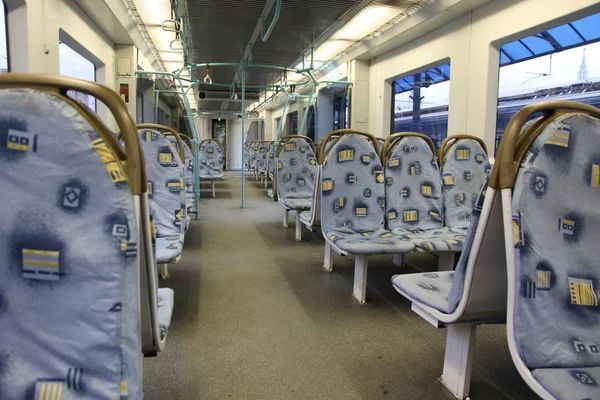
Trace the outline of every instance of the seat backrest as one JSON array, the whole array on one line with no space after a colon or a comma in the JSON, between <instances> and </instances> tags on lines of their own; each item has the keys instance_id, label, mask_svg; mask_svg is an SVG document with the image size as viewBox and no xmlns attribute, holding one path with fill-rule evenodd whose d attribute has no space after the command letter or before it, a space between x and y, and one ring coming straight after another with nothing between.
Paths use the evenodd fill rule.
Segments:
<instances>
[{"instance_id":1,"label":"seat backrest","mask_svg":"<svg viewBox=\"0 0 600 400\"><path fill-rule=\"evenodd\" d=\"M248 166L249 164L250 159L248 158L250 157L249 154L250 143L246 142L244 145L244 160L245 166Z\"/></svg>"},{"instance_id":2,"label":"seat backrest","mask_svg":"<svg viewBox=\"0 0 600 400\"><path fill-rule=\"evenodd\" d=\"M198 157L199 155L199 170L202 175L219 177L222 176L224 159L223 158L223 148L220 142L215 139L205 139L200 143Z\"/></svg>"},{"instance_id":3,"label":"seat backrest","mask_svg":"<svg viewBox=\"0 0 600 400\"><path fill-rule=\"evenodd\" d=\"M194 177L194 158L191 150L189 146L186 141L183 141L183 147L185 158L185 177L187 198L193 198L194 188L194 183L193 185ZM166 136L173 146L178 150L178 144L176 138L173 136Z\"/></svg>"},{"instance_id":4,"label":"seat backrest","mask_svg":"<svg viewBox=\"0 0 600 400\"><path fill-rule=\"evenodd\" d=\"M260 143L259 141L254 141L251 146L250 149L250 157L251 163L250 161L250 166L252 170L256 170L257 166L258 156L258 150Z\"/></svg>"},{"instance_id":5,"label":"seat backrest","mask_svg":"<svg viewBox=\"0 0 600 400\"><path fill-rule=\"evenodd\" d=\"M551 368L600 367L600 310L598 301L600 282L598 239L600 235L600 139L600 120L582 113L568 113L557 116L546 125L533 142L519 167L512 198L512 234L514 241L514 280L508 283L512 286L514 306L513 312L514 342L522 360L528 368Z\"/></svg>"},{"instance_id":6,"label":"seat backrest","mask_svg":"<svg viewBox=\"0 0 600 400\"><path fill-rule=\"evenodd\" d=\"M258 153L257 158L257 167L258 171L262 172L266 172L267 170L268 154L269 142L265 141L261 141L259 145Z\"/></svg>"},{"instance_id":7,"label":"seat backrest","mask_svg":"<svg viewBox=\"0 0 600 400\"><path fill-rule=\"evenodd\" d=\"M157 237L165 237L183 234L185 226L182 222L185 216L185 203L182 199L181 194L184 188L183 177L183 166L178 155L177 150L165 136L156 130L144 129L139 131L145 159L151 208L156 230Z\"/></svg>"},{"instance_id":8,"label":"seat backrest","mask_svg":"<svg viewBox=\"0 0 600 400\"><path fill-rule=\"evenodd\" d=\"M460 138L451 144L449 149L444 154L441 172L443 185L442 189L444 204L444 217L445 225L450 228L465 229L469 227L471 212L480 191L489 174L491 167L487 154L479 142L473 139L465 138Z\"/></svg>"},{"instance_id":9,"label":"seat backrest","mask_svg":"<svg viewBox=\"0 0 600 400\"><path fill-rule=\"evenodd\" d=\"M139 325L139 273L137 252L138 238L134 202L122 167L104 141L71 101L59 95L32 90L2 89L0 93L0 157L3 166L0 172L1 197L5 212L0 213L0 260L0 323L2 334L0 345L0 399L47 398L42 393L54 393L56 398L117 398L121 395L141 393L141 349Z\"/></svg>"},{"instance_id":10,"label":"seat backrest","mask_svg":"<svg viewBox=\"0 0 600 400\"><path fill-rule=\"evenodd\" d=\"M269 146L267 157L267 170L268 174L272 179L273 177L275 165L275 155L277 146L275 146L275 142L271 142Z\"/></svg>"},{"instance_id":11,"label":"seat backrest","mask_svg":"<svg viewBox=\"0 0 600 400\"><path fill-rule=\"evenodd\" d=\"M312 147L307 140L300 138L292 138L284 143L280 152L277 158L277 193L279 199L290 198L296 199L311 198L317 167L316 157Z\"/></svg>"},{"instance_id":12,"label":"seat backrest","mask_svg":"<svg viewBox=\"0 0 600 400\"><path fill-rule=\"evenodd\" d=\"M324 162L321 169L321 224L323 232L335 230L340 232L353 233L358 232L362 233L369 232L384 228L384 215L385 199L384 176L383 169L379 157L370 141L365 140L365 136L357 134L343 134L335 143L324 157ZM329 148L325 142L325 149Z\"/></svg>"},{"instance_id":13,"label":"seat backrest","mask_svg":"<svg viewBox=\"0 0 600 400\"><path fill-rule=\"evenodd\" d=\"M408 231L414 231L441 228L443 224L442 187L440 173L435 155L429 144L423 138L416 136L401 137L401 138L392 144L394 148L386 159L385 179L386 183L386 214L389 230L398 229Z\"/></svg>"}]
</instances>

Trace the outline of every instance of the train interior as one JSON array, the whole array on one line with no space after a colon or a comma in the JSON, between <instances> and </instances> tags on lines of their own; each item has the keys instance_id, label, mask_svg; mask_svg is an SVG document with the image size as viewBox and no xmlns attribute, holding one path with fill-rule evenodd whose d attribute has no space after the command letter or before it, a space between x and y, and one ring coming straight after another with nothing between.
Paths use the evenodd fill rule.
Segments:
<instances>
[{"instance_id":1,"label":"train interior","mask_svg":"<svg viewBox=\"0 0 600 400\"><path fill-rule=\"evenodd\" d=\"M210 399L345 399L600 400L600 252L600 1L594 0L40 0L0 0L0 233L0 400L135 399L165 400Z\"/></svg>"}]
</instances>

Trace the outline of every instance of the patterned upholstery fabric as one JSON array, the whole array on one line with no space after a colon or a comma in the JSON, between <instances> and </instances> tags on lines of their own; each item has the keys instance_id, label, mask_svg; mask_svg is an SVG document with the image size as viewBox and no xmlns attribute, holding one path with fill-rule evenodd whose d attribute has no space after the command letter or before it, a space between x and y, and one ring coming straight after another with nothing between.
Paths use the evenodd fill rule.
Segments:
<instances>
[{"instance_id":1,"label":"patterned upholstery fabric","mask_svg":"<svg viewBox=\"0 0 600 400\"><path fill-rule=\"evenodd\" d=\"M301 212L299 217L301 221L302 221L307 224L310 224L312 221L312 214L311 210L307 210Z\"/></svg>"},{"instance_id":2,"label":"patterned upholstery fabric","mask_svg":"<svg viewBox=\"0 0 600 400\"><path fill-rule=\"evenodd\" d=\"M223 179L223 150L221 145L216 141L210 140L202 143L199 149L199 164L200 162L199 171L200 179Z\"/></svg>"},{"instance_id":3,"label":"patterned upholstery fabric","mask_svg":"<svg viewBox=\"0 0 600 400\"><path fill-rule=\"evenodd\" d=\"M166 337L171 321L174 304L174 291L169 288L158 288L158 317L161 340Z\"/></svg>"},{"instance_id":4,"label":"patterned upholstery fabric","mask_svg":"<svg viewBox=\"0 0 600 400\"><path fill-rule=\"evenodd\" d=\"M259 173L266 174L267 172L268 157L268 153L269 143L267 142L261 142L259 146L257 158L257 169Z\"/></svg>"},{"instance_id":5,"label":"patterned upholstery fabric","mask_svg":"<svg viewBox=\"0 0 600 400\"><path fill-rule=\"evenodd\" d=\"M185 163L186 167L184 173L185 173L186 193L186 207L189 208L193 207L194 197L194 158L191 150L188 144L184 141L184 147ZM168 139L178 151L178 144L174 136L167 136Z\"/></svg>"},{"instance_id":6,"label":"patterned upholstery fabric","mask_svg":"<svg viewBox=\"0 0 600 400\"><path fill-rule=\"evenodd\" d=\"M182 191L183 187L183 166L180 162L175 148L167 138L155 130L140 130L142 148L144 153L149 190L150 205L156 231L156 257L158 263L166 263L164 255L172 250L166 242L158 239L169 237L178 236L182 243L185 230L185 202ZM181 255L181 244L178 251Z\"/></svg>"},{"instance_id":7,"label":"patterned upholstery fabric","mask_svg":"<svg viewBox=\"0 0 600 400\"><path fill-rule=\"evenodd\" d=\"M312 201L312 190L317 169L316 157L312 148L307 141L301 138L295 138L286 142L277 160L277 191L280 202L288 209L305 208L310 208Z\"/></svg>"},{"instance_id":8,"label":"patterned upholstery fabric","mask_svg":"<svg viewBox=\"0 0 600 400\"><path fill-rule=\"evenodd\" d=\"M445 226L459 231L468 229L471 211L482 186L486 180L491 168L487 155L482 147L477 141L470 139L460 139L451 146L444 159L444 165L441 172L443 181L444 217Z\"/></svg>"},{"instance_id":9,"label":"patterned upholstery fabric","mask_svg":"<svg viewBox=\"0 0 600 400\"><path fill-rule=\"evenodd\" d=\"M244 165L248 170L250 163L250 143L245 143L244 148Z\"/></svg>"},{"instance_id":10,"label":"patterned upholstery fabric","mask_svg":"<svg viewBox=\"0 0 600 400\"><path fill-rule=\"evenodd\" d=\"M173 235L175 236L156 238L155 242L156 246L156 262L159 264L166 264L174 262L182 253L183 244L181 235Z\"/></svg>"},{"instance_id":11,"label":"patterned upholstery fabric","mask_svg":"<svg viewBox=\"0 0 600 400\"><path fill-rule=\"evenodd\" d=\"M487 188L487 180L477 198L470 217L471 223L464 239L464 247L457 265L455 271L451 272L421 273L396 275L392 277L392 283L394 287L400 294L409 296L417 300L422 303L445 313L450 314L454 312L463 296L467 264L469 259L476 230L479 222Z\"/></svg>"},{"instance_id":12,"label":"patterned upholstery fabric","mask_svg":"<svg viewBox=\"0 0 600 400\"><path fill-rule=\"evenodd\" d=\"M348 134L341 137L332 147L322 168L321 213L321 225L323 234L339 248L353 254L401 253L413 250L415 245L384 229L385 190L384 185L385 180L382 165L370 142L361 135Z\"/></svg>"},{"instance_id":13,"label":"patterned upholstery fabric","mask_svg":"<svg viewBox=\"0 0 600 400\"><path fill-rule=\"evenodd\" d=\"M393 287L402 294L406 294L424 304L443 312L447 312L450 293L454 278L454 271L444 271L442 272L414 273L415 274L393 275L392 280Z\"/></svg>"},{"instance_id":14,"label":"patterned upholstery fabric","mask_svg":"<svg viewBox=\"0 0 600 400\"><path fill-rule=\"evenodd\" d=\"M589 368L544 368L533 370L533 377L557 399L593 400L598 399L600 379L600 367L593 367Z\"/></svg>"},{"instance_id":15,"label":"patterned upholstery fabric","mask_svg":"<svg viewBox=\"0 0 600 400\"><path fill-rule=\"evenodd\" d=\"M598 266L598 239L600 235L600 152L600 120L579 114L566 114L551 122L535 140L519 170L513 194L513 233L515 249L515 285L514 332L516 346L523 362L531 369L545 369L533 372L542 384L566 394L558 386L562 381L569 392L565 398L581 398L574 395L594 392L593 398L597 398L600 361L600 310L598 302L598 291L600 283L600 270ZM554 371L546 369L567 369L564 371Z\"/></svg>"},{"instance_id":16,"label":"patterned upholstery fabric","mask_svg":"<svg viewBox=\"0 0 600 400\"><path fill-rule=\"evenodd\" d=\"M58 393L64 398L104 398L141 399L141 363L138 301L137 232L134 205L122 166L90 125L73 107L56 96L31 90L0 90L0 159L3 166L0 172L2 206L7 210L0 214L0 230L3 238L0 242L0 323L2 334L0 345L0 399L48 398L43 393Z\"/></svg>"},{"instance_id":17,"label":"patterned upholstery fabric","mask_svg":"<svg viewBox=\"0 0 600 400\"><path fill-rule=\"evenodd\" d=\"M320 188L319 184L321 179L321 167L317 165L317 174L314 181L313 186L310 210L300 214L300 219L310 226L316 225L320 225L320 204L321 198L320 193Z\"/></svg>"},{"instance_id":18,"label":"patterned upholstery fabric","mask_svg":"<svg viewBox=\"0 0 600 400\"><path fill-rule=\"evenodd\" d=\"M389 228L395 233L412 242L418 247L428 251L460 251L462 247L465 231L454 232L443 227L443 215L442 182L437 162L433 152L425 140L418 137L406 137L401 139L388 159L385 172L386 194L386 214Z\"/></svg>"},{"instance_id":19,"label":"patterned upholstery fabric","mask_svg":"<svg viewBox=\"0 0 600 400\"><path fill-rule=\"evenodd\" d=\"M268 176L272 179L273 179L276 160L275 162L276 147L277 148L274 144L274 142L271 142L268 152L267 157L267 168Z\"/></svg>"},{"instance_id":20,"label":"patterned upholstery fabric","mask_svg":"<svg viewBox=\"0 0 600 400\"><path fill-rule=\"evenodd\" d=\"M249 152L250 156L250 160L249 167L250 165L250 170L255 171L257 166L257 158L258 152L259 142L253 142L250 147Z\"/></svg>"}]
</instances>

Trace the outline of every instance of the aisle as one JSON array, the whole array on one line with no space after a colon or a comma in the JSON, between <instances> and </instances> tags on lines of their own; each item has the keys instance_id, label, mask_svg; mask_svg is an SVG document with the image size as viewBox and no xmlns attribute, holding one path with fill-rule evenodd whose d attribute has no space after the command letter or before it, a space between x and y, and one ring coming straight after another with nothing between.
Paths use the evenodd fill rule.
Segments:
<instances>
[{"instance_id":1,"label":"aisle","mask_svg":"<svg viewBox=\"0 0 600 400\"><path fill-rule=\"evenodd\" d=\"M436 380L441 374L446 333L444 329L436 330L410 310L410 303L392 289L389 278L396 272L417 272L408 266L402 270L392 264L391 256L372 257L369 272L368 305L360 306L350 297L354 264L351 258L335 257L334 273L328 274L322 269L324 245L321 238L304 230L305 241L295 242L293 220L287 230L281 226L282 208L270 200L258 182L246 180L246 210L240 210L240 174L229 173L217 186L217 198L202 198L200 221L194 221L187 235L182 261L171 267L172 278L160 285L175 289L175 311L164 354L144 361L145 398L150 400L185 399L320 399L454 399ZM478 331L471 395L472 399L535 399L516 371L509 356L505 335L505 326L482 326ZM430 269L435 269L435 260L421 255L417 261L414 256L407 261L430 264Z\"/></svg>"}]
</instances>

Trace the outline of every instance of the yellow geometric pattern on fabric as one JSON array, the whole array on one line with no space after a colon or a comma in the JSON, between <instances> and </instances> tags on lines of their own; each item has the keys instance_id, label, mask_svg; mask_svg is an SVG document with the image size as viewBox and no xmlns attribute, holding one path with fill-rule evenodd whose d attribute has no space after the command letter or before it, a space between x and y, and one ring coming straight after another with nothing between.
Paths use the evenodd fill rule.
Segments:
<instances>
[{"instance_id":1,"label":"yellow geometric pattern on fabric","mask_svg":"<svg viewBox=\"0 0 600 400\"><path fill-rule=\"evenodd\" d=\"M343 150L338 152L338 161L342 162L345 161L350 161L354 159L354 150L348 149L350 150Z\"/></svg>"},{"instance_id":2,"label":"yellow geometric pattern on fabric","mask_svg":"<svg viewBox=\"0 0 600 400\"><path fill-rule=\"evenodd\" d=\"M569 284L571 297L571 304L586 306L598 306L598 300L593 288L593 284L591 280L581 279L568 277Z\"/></svg>"},{"instance_id":3,"label":"yellow geometric pattern on fabric","mask_svg":"<svg viewBox=\"0 0 600 400\"><path fill-rule=\"evenodd\" d=\"M35 146L37 135L27 133L27 132L18 131L13 129L9 129L7 137L7 149L14 150L24 152L28 152L32 146L35 153L36 144Z\"/></svg>"},{"instance_id":4,"label":"yellow geometric pattern on fabric","mask_svg":"<svg viewBox=\"0 0 600 400\"><path fill-rule=\"evenodd\" d=\"M63 382L38 382L36 386L36 393L35 400L62 400L63 396L64 384Z\"/></svg>"},{"instance_id":5,"label":"yellow geometric pattern on fabric","mask_svg":"<svg viewBox=\"0 0 600 400\"><path fill-rule=\"evenodd\" d=\"M389 167L396 167L400 165L400 159L398 158L392 158L394 159L389 159L388 164Z\"/></svg>"},{"instance_id":6,"label":"yellow geometric pattern on fabric","mask_svg":"<svg viewBox=\"0 0 600 400\"><path fill-rule=\"evenodd\" d=\"M323 181L322 184L322 190L324 191L328 191L333 190L334 186L334 181L330 180L328 181Z\"/></svg>"},{"instance_id":7,"label":"yellow geometric pattern on fabric","mask_svg":"<svg viewBox=\"0 0 600 400\"><path fill-rule=\"evenodd\" d=\"M470 157L470 150L468 149L458 149L456 153L456 159L459 160L468 160Z\"/></svg>"},{"instance_id":8,"label":"yellow geometric pattern on fabric","mask_svg":"<svg viewBox=\"0 0 600 400\"><path fill-rule=\"evenodd\" d=\"M512 222L513 234L513 246L516 246L520 241L520 228L517 222L513 220Z\"/></svg>"},{"instance_id":9,"label":"yellow geometric pattern on fabric","mask_svg":"<svg viewBox=\"0 0 600 400\"><path fill-rule=\"evenodd\" d=\"M546 142L546 144L557 145L555 146L565 147L569 147L569 136L570 136L568 132L563 133L559 132L554 132L551 136Z\"/></svg>"},{"instance_id":10,"label":"yellow geometric pattern on fabric","mask_svg":"<svg viewBox=\"0 0 600 400\"><path fill-rule=\"evenodd\" d=\"M600 185L600 165L593 164L592 167L591 187L599 187Z\"/></svg>"},{"instance_id":11,"label":"yellow geometric pattern on fabric","mask_svg":"<svg viewBox=\"0 0 600 400\"><path fill-rule=\"evenodd\" d=\"M287 142L285 146L285 151L294 151L296 148L296 143L292 142Z\"/></svg>"},{"instance_id":12,"label":"yellow geometric pattern on fabric","mask_svg":"<svg viewBox=\"0 0 600 400\"><path fill-rule=\"evenodd\" d=\"M128 392L128 386L126 381L121 381L120 386L120 395L122 396L126 396Z\"/></svg>"},{"instance_id":13,"label":"yellow geometric pattern on fabric","mask_svg":"<svg viewBox=\"0 0 600 400\"><path fill-rule=\"evenodd\" d=\"M339 197L338 201L339 207L343 207L344 205L344 197Z\"/></svg>"},{"instance_id":14,"label":"yellow geometric pattern on fabric","mask_svg":"<svg viewBox=\"0 0 600 400\"><path fill-rule=\"evenodd\" d=\"M383 172L376 172L376 181L379 183L383 183L385 181L385 177Z\"/></svg>"},{"instance_id":15,"label":"yellow geometric pattern on fabric","mask_svg":"<svg viewBox=\"0 0 600 400\"><path fill-rule=\"evenodd\" d=\"M382 238L388 238L393 236L393 234L391 233L385 233L379 236Z\"/></svg>"},{"instance_id":16,"label":"yellow geometric pattern on fabric","mask_svg":"<svg viewBox=\"0 0 600 400\"><path fill-rule=\"evenodd\" d=\"M388 220L395 220L397 217L397 213L393 211L392 211L388 213Z\"/></svg>"},{"instance_id":17,"label":"yellow geometric pattern on fabric","mask_svg":"<svg viewBox=\"0 0 600 400\"><path fill-rule=\"evenodd\" d=\"M151 142L153 140L153 136L151 131L146 131L146 142Z\"/></svg>"},{"instance_id":18,"label":"yellow geometric pattern on fabric","mask_svg":"<svg viewBox=\"0 0 600 400\"><path fill-rule=\"evenodd\" d=\"M421 188L421 192L423 195L427 195L431 196L433 191L433 188L430 186L424 185L423 184Z\"/></svg>"},{"instance_id":19,"label":"yellow geometric pattern on fabric","mask_svg":"<svg viewBox=\"0 0 600 400\"><path fill-rule=\"evenodd\" d=\"M453 185L454 183L454 179L452 175L446 175L443 177L443 181L444 185Z\"/></svg>"},{"instance_id":20,"label":"yellow geometric pattern on fabric","mask_svg":"<svg viewBox=\"0 0 600 400\"><path fill-rule=\"evenodd\" d=\"M434 246L433 243L429 242L424 242L423 245L427 250L432 251L434 250Z\"/></svg>"},{"instance_id":21,"label":"yellow geometric pattern on fabric","mask_svg":"<svg viewBox=\"0 0 600 400\"><path fill-rule=\"evenodd\" d=\"M412 210L410 211L405 211L403 214L403 218L404 222L411 222L418 221L418 213L416 210Z\"/></svg>"},{"instance_id":22,"label":"yellow geometric pattern on fabric","mask_svg":"<svg viewBox=\"0 0 600 400\"><path fill-rule=\"evenodd\" d=\"M369 163L370 161L370 155L363 155L361 158L363 163Z\"/></svg>"},{"instance_id":23,"label":"yellow geometric pattern on fabric","mask_svg":"<svg viewBox=\"0 0 600 400\"><path fill-rule=\"evenodd\" d=\"M536 284L538 288L549 288L550 286L551 271L538 270L537 271L537 280Z\"/></svg>"},{"instance_id":24,"label":"yellow geometric pattern on fabric","mask_svg":"<svg viewBox=\"0 0 600 400\"><path fill-rule=\"evenodd\" d=\"M173 155L170 153L159 153L159 162L162 163L168 163L172 162L173 158Z\"/></svg>"},{"instance_id":25,"label":"yellow geometric pattern on fabric","mask_svg":"<svg viewBox=\"0 0 600 400\"><path fill-rule=\"evenodd\" d=\"M59 257L59 251L46 251L30 249L22 249L23 266L52 268L53 269L59 269L59 265L58 261Z\"/></svg>"},{"instance_id":26,"label":"yellow geometric pattern on fabric","mask_svg":"<svg viewBox=\"0 0 600 400\"><path fill-rule=\"evenodd\" d=\"M214 149L211 147L207 147L209 148L206 148L207 153L211 154L214 153ZM263 150L265 149L260 149Z\"/></svg>"},{"instance_id":27,"label":"yellow geometric pattern on fabric","mask_svg":"<svg viewBox=\"0 0 600 400\"><path fill-rule=\"evenodd\" d=\"M110 176L113 183L117 183L119 182L126 181L126 175L122 167L121 163L117 162L112 152L101 138L99 138L92 141L93 146L99 156L104 164Z\"/></svg>"},{"instance_id":28,"label":"yellow geometric pattern on fabric","mask_svg":"<svg viewBox=\"0 0 600 400\"><path fill-rule=\"evenodd\" d=\"M355 214L358 216L367 216L367 208L361 207L357 207L355 210Z\"/></svg>"}]
</instances>

